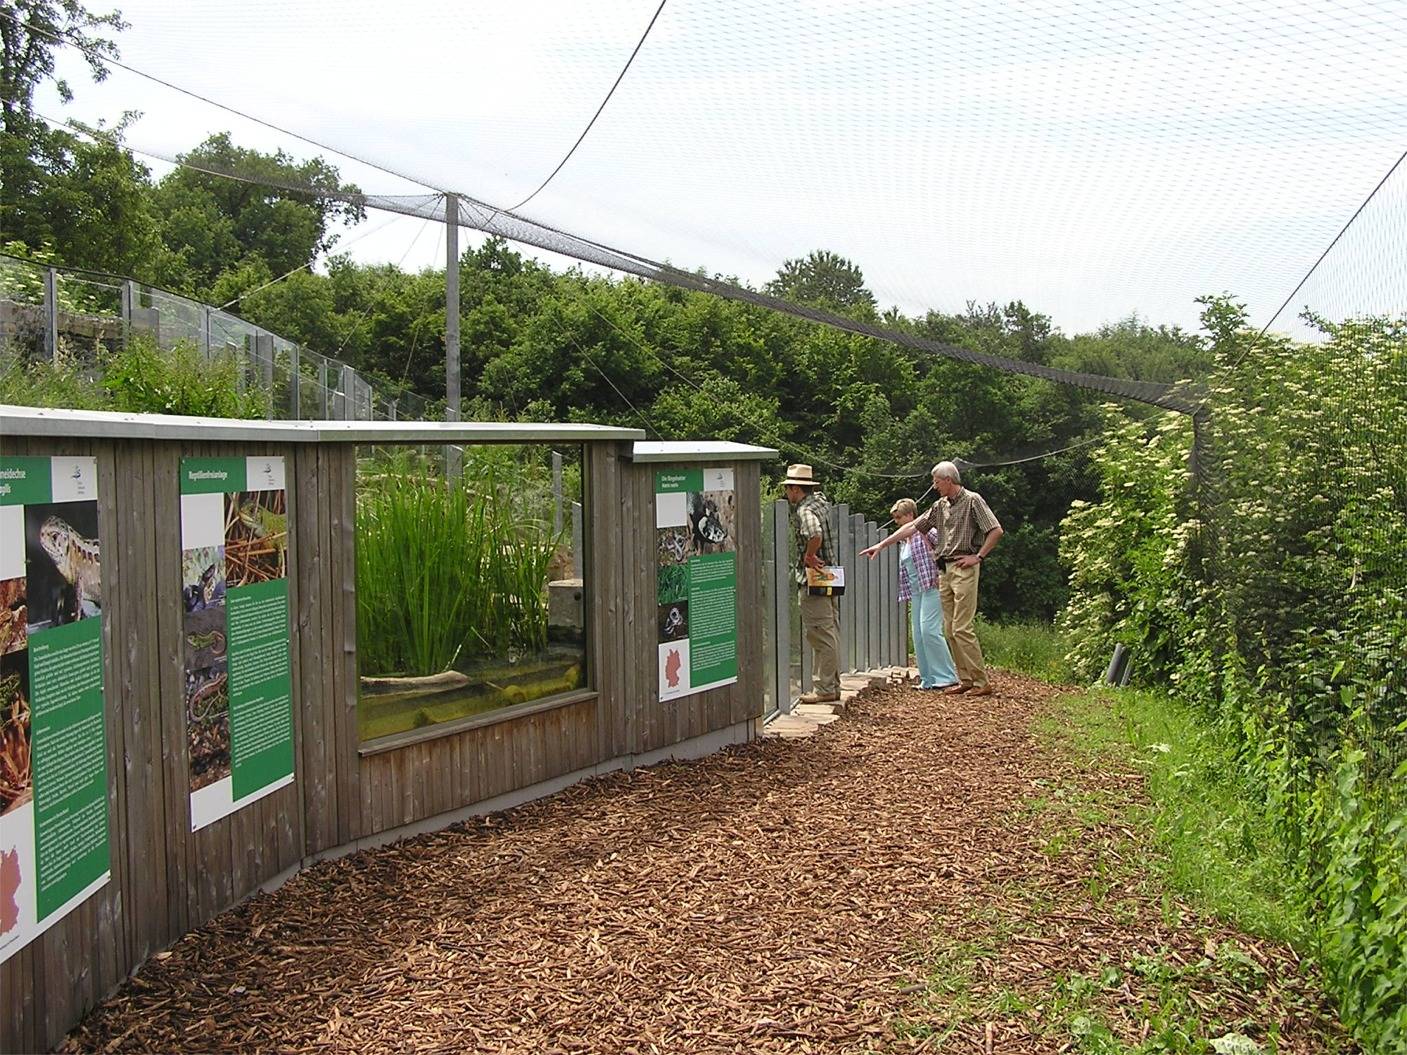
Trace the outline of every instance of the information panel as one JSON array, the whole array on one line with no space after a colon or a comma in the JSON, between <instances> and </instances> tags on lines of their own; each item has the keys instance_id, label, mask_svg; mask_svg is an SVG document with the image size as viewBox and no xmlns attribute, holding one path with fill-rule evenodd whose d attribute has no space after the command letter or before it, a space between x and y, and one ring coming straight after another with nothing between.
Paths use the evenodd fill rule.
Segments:
<instances>
[{"instance_id":1,"label":"information panel","mask_svg":"<svg viewBox=\"0 0 1407 1055\"><path fill-rule=\"evenodd\" d=\"M17 952L106 883L110 878L107 747L104 707L101 620L103 601L95 459L82 457L0 457L0 963Z\"/></svg>"},{"instance_id":2,"label":"information panel","mask_svg":"<svg viewBox=\"0 0 1407 1055\"><path fill-rule=\"evenodd\" d=\"M288 521L284 461L278 457L251 458L188 458L181 461L181 509L184 684L192 831L202 828L294 781L294 749L287 576Z\"/></svg>"},{"instance_id":3,"label":"information panel","mask_svg":"<svg viewBox=\"0 0 1407 1055\"><path fill-rule=\"evenodd\" d=\"M733 470L720 468L688 469L658 470L655 475L657 542L657 622L659 698L667 701L737 681L736 499Z\"/></svg>"}]
</instances>

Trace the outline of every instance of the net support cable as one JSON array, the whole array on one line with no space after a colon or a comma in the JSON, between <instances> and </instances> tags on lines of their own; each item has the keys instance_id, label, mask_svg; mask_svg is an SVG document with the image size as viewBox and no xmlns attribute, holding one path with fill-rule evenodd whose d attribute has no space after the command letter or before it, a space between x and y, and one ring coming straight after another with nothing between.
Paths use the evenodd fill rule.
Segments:
<instances>
[{"instance_id":1,"label":"net support cable","mask_svg":"<svg viewBox=\"0 0 1407 1055\"><path fill-rule=\"evenodd\" d=\"M687 271L532 220L463 193L442 191L415 195L385 195L314 187L262 177L256 178L210 162L193 163L181 158L143 150L147 156L202 173L307 196L425 219L443 220L442 203L444 193L457 193L460 201L458 219L461 226L651 281L754 305L861 336L884 341L924 353L1106 394L1189 415L1196 413L1199 403L1187 396L1181 386L1119 378L1066 370L976 351L804 305L695 272ZM103 138L97 131L69 124L92 137ZM130 149L113 137L113 144Z\"/></svg>"}]
</instances>

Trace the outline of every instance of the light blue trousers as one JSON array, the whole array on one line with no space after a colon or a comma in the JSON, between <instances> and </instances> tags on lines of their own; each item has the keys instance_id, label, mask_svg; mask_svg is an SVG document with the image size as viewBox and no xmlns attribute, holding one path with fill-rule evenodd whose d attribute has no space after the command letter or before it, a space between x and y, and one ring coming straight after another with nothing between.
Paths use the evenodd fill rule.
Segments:
<instances>
[{"instance_id":1,"label":"light blue trousers","mask_svg":"<svg viewBox=\"0 0 1407 1055\"><path fill-rule=\"evenodd\" d=\"M914 649L920 675L920 683L923 687L932 688L956 683L958 679L950 649L944 634L944 618L939 589L913 594L910 604Z\"/></svg>"}]
</instances>

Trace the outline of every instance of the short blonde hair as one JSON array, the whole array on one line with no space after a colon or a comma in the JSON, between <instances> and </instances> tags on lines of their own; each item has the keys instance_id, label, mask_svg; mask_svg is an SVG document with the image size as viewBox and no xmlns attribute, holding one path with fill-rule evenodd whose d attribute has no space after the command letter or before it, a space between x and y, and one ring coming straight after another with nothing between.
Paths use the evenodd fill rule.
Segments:
<instances>
[{"instance_id":1,"label":"short blonde hair","mask_svg":"<svg viewBox=\"0 0 1407 1055\"><path fill-rule=\"evenodd\" d=\"M901 514L906 514L911 517L916 517L917 513L917 505L915 501L909 498L902 498L894 503L890 510L891 516L896 517Z\"/></svg>"}]
</instances>

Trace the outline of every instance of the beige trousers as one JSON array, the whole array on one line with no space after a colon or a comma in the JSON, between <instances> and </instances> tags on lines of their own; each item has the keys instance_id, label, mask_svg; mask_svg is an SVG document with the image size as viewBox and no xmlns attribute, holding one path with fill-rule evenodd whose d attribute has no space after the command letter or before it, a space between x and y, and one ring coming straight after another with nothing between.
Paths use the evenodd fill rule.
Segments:
<instances>
[{"instance_id":1,"label":"beige trousers","mask_svg":"<svg viewBox=\"0 0 1407 1055\"><path fill-rule=\"evenodd\" d=\"M813 653L813 691L825 694L834 694L840 691L839 670L839 643L838 598L811 595L803 591L800 598L800 612L803 629Z\"/></svg>"},{"instance_id":2,"label":"beige trousers","mask_svg":"<svg viewBox=\"0 0 1407 1055\"><path fill-rule=\"evenodd\" d=\"M978 688L986 686L988 681L983 655L974 630L974 622L977 609L981 563L968 568L961 568L950 562L941 576L940 594L944 617L944 630L959 678L963 684Z\"/></svg>"}]
</instances>

